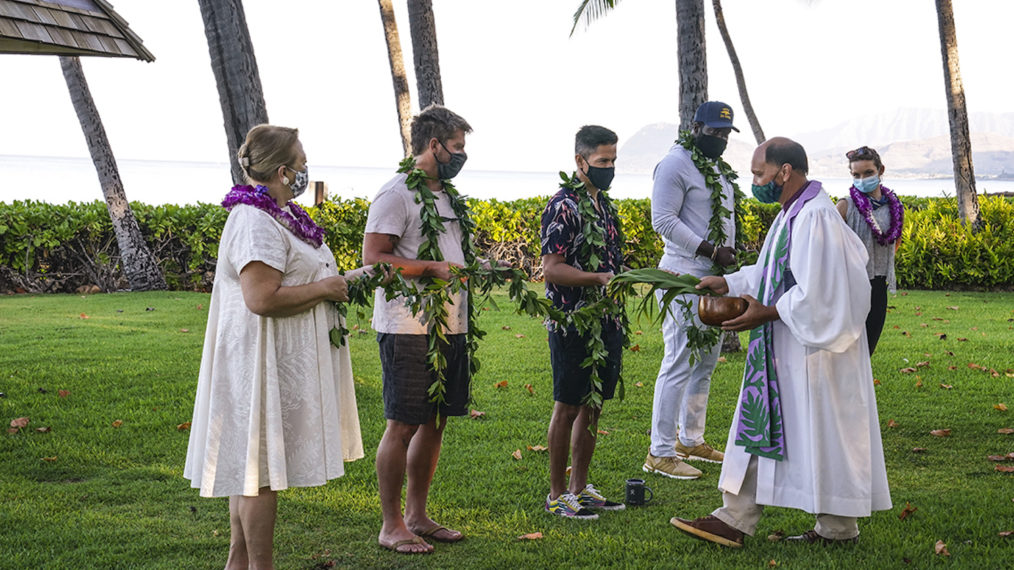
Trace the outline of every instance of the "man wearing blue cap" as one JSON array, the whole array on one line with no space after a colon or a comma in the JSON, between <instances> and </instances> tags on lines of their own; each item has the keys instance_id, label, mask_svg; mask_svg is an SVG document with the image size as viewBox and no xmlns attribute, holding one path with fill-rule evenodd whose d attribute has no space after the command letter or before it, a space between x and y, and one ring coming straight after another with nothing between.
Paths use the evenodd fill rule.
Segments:
<instances>
[{"instance_id":1,"label":"man wearing blue cap","mask_svg":"<svg viewBox=\"0 0 1014 570\"><path fill-rule=\"evenodd\" d=\"M676 142L654 169L652 200L652 225L664 241L664 252L658 268L678 274L691 274L698 277L723 273L722 269L735 264L735 173L720 157L725 150L730 132L734 129L732 107L718 101L707 101L696 110L691 130L681 132ZM643 466L644 471L678 479L696 479L703 473L683 460L722 463L724 455L705 442L704 431L711 376L720 353L719 336L702 342L704 330L691 330L703 326L697 317L696 296L681 296L667 308L663 323L664 355L655 384L651 432L651 448Z\"/></svg>"}]
</instances>

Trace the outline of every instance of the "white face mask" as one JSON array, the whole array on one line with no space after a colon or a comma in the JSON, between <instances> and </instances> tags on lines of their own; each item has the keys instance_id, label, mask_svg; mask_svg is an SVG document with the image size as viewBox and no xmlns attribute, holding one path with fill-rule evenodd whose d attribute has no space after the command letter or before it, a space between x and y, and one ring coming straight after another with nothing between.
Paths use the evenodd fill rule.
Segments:
<instances>
[{"instance_id":1,"label":"white face mask","mask_svg":"<svg viewBox=\"0 0 1014 570\"><path fill-rule=\"evenodd\" d=\"M283 179L283 183L288 185L293 194L293 199L304 193L308 186L309 179L308 174L308 166L302 171L298 171L289 167L285 167L296 174L294 181L289 185L287 177Z\"/></svg>"}]
</instances>

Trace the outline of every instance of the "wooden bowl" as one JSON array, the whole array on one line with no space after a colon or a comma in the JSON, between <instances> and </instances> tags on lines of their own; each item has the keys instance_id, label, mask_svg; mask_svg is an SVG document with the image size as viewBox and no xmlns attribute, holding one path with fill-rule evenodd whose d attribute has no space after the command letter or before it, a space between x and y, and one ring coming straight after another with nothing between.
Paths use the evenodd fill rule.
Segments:
<instances>
[{"instance_id":1,"label":"wooden bowl","mask_svg":"<svg viewBox=\"0 0 1014 570\"><path fill-rule=\"evenodd\" d=\"M699 297L698 312L700 320L705 324L711 326L719 326L724 322L742 315L748 309L748 304L745 299L738 297L731 297L725 296L721 297L702 295Z\"/></svg>"}]
</instances>

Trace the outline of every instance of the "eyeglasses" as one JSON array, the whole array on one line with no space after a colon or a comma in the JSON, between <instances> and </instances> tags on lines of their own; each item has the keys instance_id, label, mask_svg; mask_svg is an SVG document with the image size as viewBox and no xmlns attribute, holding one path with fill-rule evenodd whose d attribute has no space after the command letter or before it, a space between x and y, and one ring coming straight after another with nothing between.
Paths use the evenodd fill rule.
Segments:
<instances>
[{"instance_id":1,"label":"eyeglasses","mask_svg":"<svg viewBox=\"0 0 1014 570\"><path fill-rule=\"evenodd\" d=\"M845 155L850 161L857 158L868 157L879 157L878 153L873 149L872 149L867 146L862 146L856 149L846 152Z\"/></svg>"}]
</instances>

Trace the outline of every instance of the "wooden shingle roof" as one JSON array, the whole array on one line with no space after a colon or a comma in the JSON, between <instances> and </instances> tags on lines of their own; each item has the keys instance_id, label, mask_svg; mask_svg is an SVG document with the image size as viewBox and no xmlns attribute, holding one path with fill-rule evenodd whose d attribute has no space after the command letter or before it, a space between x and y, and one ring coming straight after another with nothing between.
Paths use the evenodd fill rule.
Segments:
<instances>
[{"instance_id":1,"label":"wooden shingle roof","mask_svg":"<svg viewBox=\"0 0 1014 570\"><path fill-rule=\"evenodd\" d=\"M0 0L0 53L127 57L139 59L150 62L156 58L143 46L142 39L130 30L126 21L115 12L110 4L104 0Z\"/></svg>"}]
</instances>

